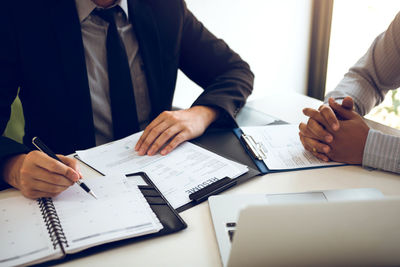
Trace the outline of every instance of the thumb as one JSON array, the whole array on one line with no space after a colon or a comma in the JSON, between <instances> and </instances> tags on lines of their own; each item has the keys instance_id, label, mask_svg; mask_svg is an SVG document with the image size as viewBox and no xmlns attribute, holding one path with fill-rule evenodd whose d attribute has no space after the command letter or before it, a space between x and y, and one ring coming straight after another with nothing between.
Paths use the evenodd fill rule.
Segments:
<instances>
[{"instance_id":1,"label":"thumb","mask_svg":"<svg viewBox=\"0 0 400 267\"><path fill-rule=\"evenodd\" d=\"M347 109L347 106L348 108L353 101L350 97L350 101L348 100L347 99L346 106L346 107L337 103L333 98L329 98L329 104L330 106L336 114L340 116L342 119L347 120L354 118L355 114L354 114L352 109ZM351 104L352 107L354 105L352 104Z\"/></svg>"},{"instance_id":2,"label":"thumb","mask_svg":"<svg viewBox=\"0 0 400 267\"><path fill-rule=\"evenodd\" d=\"M354 102L352 98L348 96L344 98L342 102L342 107L344 107L344 108L349 110L353 110L354 106Z\"/></svg>"},{"instance_id":3,"label":"thumb","mask_svg":"<svg viewBox=\"0 0 400 267\"><path fill-rule=\"evenodd\" d=\"M67 157L62 155L57 155L61 160L64 164L71 168L78 174L79 178L82 178L82 173L81 175L80 167L78 161L72 158Z\"/></svg>"}]
</instances>

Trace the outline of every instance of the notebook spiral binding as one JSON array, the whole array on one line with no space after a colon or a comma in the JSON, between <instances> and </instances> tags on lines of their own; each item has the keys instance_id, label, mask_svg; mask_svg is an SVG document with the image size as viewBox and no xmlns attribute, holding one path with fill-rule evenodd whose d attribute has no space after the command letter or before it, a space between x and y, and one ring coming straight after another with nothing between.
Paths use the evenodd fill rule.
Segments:
<instances>
[{"instance_id":1,"label":"notebook spiral binding","mask_svg":"<svg viewBox=\"0 0 400 267\"><path fill-rule=\"evenodd\" d=\"M53 244L54 250L59 245L64 253L64 245L68 248L68 243L66 238L58 216L55 208L51 198L41 198L37 200L48 231L50 237Z\"/></svg>"}]
</instances>

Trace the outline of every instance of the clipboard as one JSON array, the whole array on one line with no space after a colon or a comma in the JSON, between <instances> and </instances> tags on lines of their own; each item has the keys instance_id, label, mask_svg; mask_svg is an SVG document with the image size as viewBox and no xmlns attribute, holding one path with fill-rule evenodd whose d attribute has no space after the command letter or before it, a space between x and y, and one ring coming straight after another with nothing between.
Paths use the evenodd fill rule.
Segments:
<instances>
[{"instance_id":1,"label":"clipboard","mask_svg":"<svg viewBox=\"0 0 400 267\"><path fill-rule=\"evenodd\" d=\"M250 135L244 133L241 128L235 128L233 132L243 147L244 147L247 154L259 171L263 174L280 172L293 171L321 168L327 168L331 167L344 166L349 164L342 163L338 164L330 165L307 166L305 167L301 166L294 168L270 169L268 167L264 161L267 157L268 152L265 150L263 145L256 140ZM288 123L281 121L276 122L276 123L267 125L289 124Z\"/></svg>"},{"instance_id":2,"label":"clipboard","mask_svg":"<svg viewBox=\"0 0 400 267\"><path fill-rule=\"evenodd\" d=\"M208 199L209 196L215 195L247 181L257 176L264 174L260 169L257 161L254 161L246 147L235 134L234 129L224 129L210 128L201 136L189 142L191 142L226 158L248 166L248 172L234 179L226 177L215 182L190 195L189 198L193 201L178 209L178 211L187 209L200 203ZM246 124L250 122L250 125L270 125L287 124L287 122L281 120L250 108L246 109L245 108L239 113L245 115L236 117L242 124ZM257 120L247 121L247 117L257 117Z\"/></svg>"},{"instance_id":3,"label":"clipboard","mask_svg":"<svg viewBox=\"0 0 400 267\"><path fill-rule=\"evenodd\" d=\"M207 130L205 134L194 140L192 142L219 155L246 165L249 167L249 172L235 179L231 179L225 178L198 191L189 197L194 200L195 203L203 201L212 195L214 195L246 181L256 176L269 173L289 171L317 168L324 168L336 166L343 166L349 164L329 165L330 166L303 167L292 169L288 169L270 170L265 164L263 160L267 153L257 141L249 135L245 135L239 127L232 130L214 129ZM275 118L274 122L263 125L276 125L289 124L286 122Z\"/></svg>"}]
</instances>

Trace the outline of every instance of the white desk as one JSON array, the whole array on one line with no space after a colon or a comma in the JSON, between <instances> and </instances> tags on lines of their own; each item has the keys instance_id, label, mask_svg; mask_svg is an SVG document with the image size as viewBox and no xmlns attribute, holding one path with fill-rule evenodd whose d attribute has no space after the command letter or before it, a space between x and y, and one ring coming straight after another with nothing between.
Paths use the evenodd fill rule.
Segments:
<instances>
[{"instance_id":1,"label":"white desk","mask_svg":"<svg viewBox=\"0 0 400 267\"><path fill-rule=\"evenodd\" d=\"M178 233L144 241L112 249L89 256L66 262L62 266L197 266L201 267L208 266L221 266L218 249L207 202L205 202L180 214L188 224L188 228ZM372 187L379 189L386 195L400 195L400 176L389 173L377 171L370 171L354 166L339 167L269 174L261 177L257 177L222 194L270 193L289 192L296 192L325 189L340 189L349 188ZM289 122L298 124L304 118L301 111L304 106L319 107L319 101L297 94L283 96L279 94L249 103L248 106L280 118ZM93 173L82 166L84 177L90 177ZM16 194L15 190L9 190L0 194Z\"/></svg>"}]
</instances>

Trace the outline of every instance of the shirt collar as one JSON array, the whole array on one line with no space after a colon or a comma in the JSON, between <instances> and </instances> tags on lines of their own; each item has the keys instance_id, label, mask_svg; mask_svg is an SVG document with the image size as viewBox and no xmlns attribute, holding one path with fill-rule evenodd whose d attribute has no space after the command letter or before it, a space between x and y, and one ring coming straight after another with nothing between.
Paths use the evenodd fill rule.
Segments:
<instances>
[{"instance_id":1,"label":"shirt collar","mask_svg":"<svg viewBox=\"0 0 400 267\"><path fill-rule=\"evenodd\" d=\"M81 23L89 16L94 9L98 7L92 0L75 0L76 6L78 13L79 19ZM115 5L119 5L125 13L128 19L128 13L129 15L127 0L119 0L117 1L116 1Z\"/></svg>"}]
</instances>

